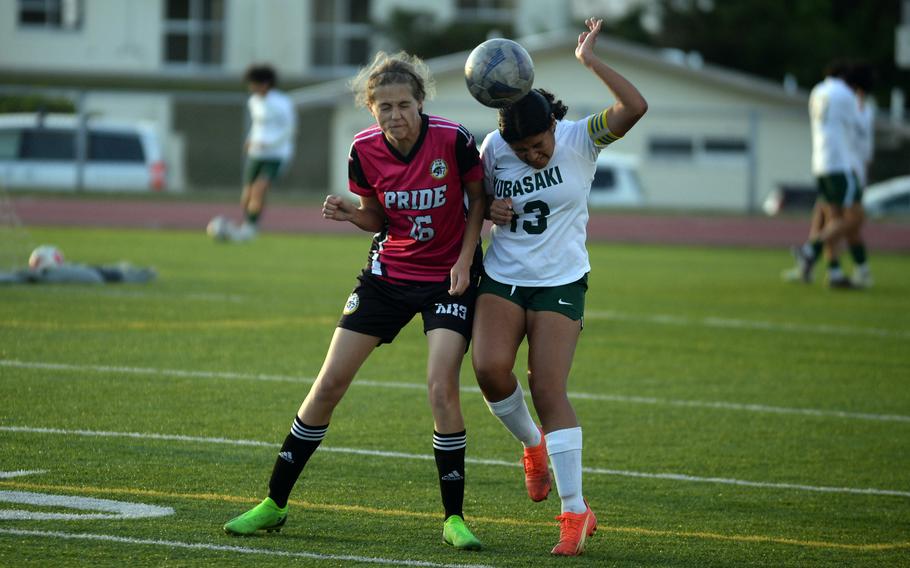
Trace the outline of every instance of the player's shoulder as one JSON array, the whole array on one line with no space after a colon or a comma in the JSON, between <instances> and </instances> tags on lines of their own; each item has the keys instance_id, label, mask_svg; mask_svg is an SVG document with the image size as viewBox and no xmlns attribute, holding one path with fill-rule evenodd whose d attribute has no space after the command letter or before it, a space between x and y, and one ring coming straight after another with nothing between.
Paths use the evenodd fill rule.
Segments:
<instances>
[{"instance_id":1,"label":"player's shoulder","mask_svg":"<svg viewBox=\"0 0 910 568\"><path fill-rule=\"evenodd\" d=\"M274 88L269 90L264 100L278 104L287 105L292 105L293 103L289 95L282 91L276 88Z\"/></svg>"},{"instance_id":2,"label":"player's shoulder","mask_svg":"<svg viewBox=\"0 0 910 568\"><path fill-rule=\"evenodd\" d=\"M597 115L589 115L580 120L573 120L565 118L557 120L556 130L556 134L565 133L577 128L586 128L587 121Z\"/></svg>"},{"instance_id":3,"label":"player's shoulder","mask_svg":"<svg viewBox=\"0 0 910 568\"><path fill-rule=\"evenodd\" d=\"M498 129L496 129L485 135L480 147L482 152L488 155L492 153L494 156L502 153L509 147L501 135Z\"/></svg>"},{"instance_id":4,"label":"player's shoulder","mask_svg":"<svg viewBox=\"0 0 910 568\"><path fill-rule=\"evenodd\" d=\"M357 147L362 147L370 144L374 144L382 139L376 137L383 135L380 126L375 124L362 130L353 136L352 146Z\"/></svg>"},{"instance_id":5,"label":"player's shoulder","mask_svg":"<svg viewBox=\"0 0 910 568\"><path fill-rule=\"evenodd\" d=\"M471 137L471 134L465 126L455 121L436 115L427 115L428 128L441 133L448 133L456 136L459 133L466 137Z\"/></svg>"},{"instance_id":6,"label":"player's shoulder","mask_svg":"<svg viewBox=\"0 0 910 568\"><path fill-rule=\"evenodd\" d=\"M557 121L556 129L554 134L556 139L561 142L566 142L577 139L588 139L588 122L591 120L597 120L600 115L589 115L579 120L561 119Z\"/></svg>"}]
</instances>

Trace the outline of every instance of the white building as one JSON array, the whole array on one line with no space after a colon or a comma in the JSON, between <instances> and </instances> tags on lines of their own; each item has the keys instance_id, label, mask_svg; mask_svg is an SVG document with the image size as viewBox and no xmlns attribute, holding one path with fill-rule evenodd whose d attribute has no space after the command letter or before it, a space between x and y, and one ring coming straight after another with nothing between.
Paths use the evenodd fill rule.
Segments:
<instances>
[{"instance_id":1,"label":"white building","mask_svg":"<svg viewBox=\"0 0 910 568\"><path fill-rule=\"evenodd\" d=\"M564 3L547 0L0 0L0 72L22 72L33 74L109 75L123 77L180 79L219 78L236 79L251 62L270 61L282 76L297 82L348 74L387 42L380 29L397 10L428 13L437 25L478 22L510 26L517 37L565 27L571 15Z\"/></svg>"},{"instance_id":2,"label":"white building","mask_svg":"<svg viewBox=\"0 0 910 568\"><path fill-rule=\"evenodd\" d=\"M0 74L7 85L51 84L86 89L85 111L155 121L166 141L170 172L184 172L191 187L230 186L239 182L239 147L244 128L242 72L250 63L268 61L276 67L284 85L311 85L294 91L304 127L301 136L318 138L318 143L300 139L298 157L285 186L342 192L346 187L346 157L352 135L372 120L367 111L355 109L345 80L378 49L395 49L385 31L400 9L431 14L433 25L483 25L510 29L531 52L536 68L536 85L554 91L570 108L570 119L600 110L611 103L610 93L572 57L578 31L570 28L601 0L558 2L551 0L0 0ZM640 175L650 206L755 211L766 194L782 184L810 185L810 149L806 94L755 77L705 64L689 54L659 52L603 37L598 52L639 87L650 103L649 113L625 139L609 150L638 156ZM427 104L427 111L464 122L478 138L496 126L495 112L472 101L464 86L462 68L467 52L430 60L438 82L438 97Z\"/></svg>"}]
</instances>

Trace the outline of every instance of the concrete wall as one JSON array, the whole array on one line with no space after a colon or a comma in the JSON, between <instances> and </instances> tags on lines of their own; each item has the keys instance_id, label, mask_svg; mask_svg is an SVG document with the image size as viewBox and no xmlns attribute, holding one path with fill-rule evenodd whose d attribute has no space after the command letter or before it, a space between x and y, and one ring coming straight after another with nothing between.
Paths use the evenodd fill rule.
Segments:
<instances>
[{"instance_id":1,"label":"concrete wall","mask_svg":"<svg viewBox=\"0 0 910 568\"><path fill-rule=\"evenodd\" d=\"M51 30L18 27L18 2L14 0L1 0L0 5L0 66L16 70L67 72L90 70L100 72L128 71L132 73L152 72L159 68L162 55L162 44L161 24L163 11L159 2L142 2L115 0L92 0L83 3L83 17L81 27L73 30Z\"/></svg>"}]
</instances>

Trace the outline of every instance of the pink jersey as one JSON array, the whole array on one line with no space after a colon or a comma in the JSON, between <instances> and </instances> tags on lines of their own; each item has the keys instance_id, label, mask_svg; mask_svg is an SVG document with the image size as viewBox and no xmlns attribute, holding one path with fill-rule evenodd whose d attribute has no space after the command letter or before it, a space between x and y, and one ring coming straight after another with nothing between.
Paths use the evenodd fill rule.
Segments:
<instances>
[{"instance_id":1,"label":"pink jersey","mask_svg":"<svg viewBox=\"0 0 910 568\"><path fill-rule=\"evenodd\" d=\"M463 184L484 178L474 138L462 125L440 117L422 115L423 125L419 139L408 156L403 156L389 144L377 125L355 135L349 158L349 189L356 195L376 197L383 206L387 219L387 227L375 236L371 252L369 269L374 274L401 280L426 281L444 281L460 254L466 223L466 214Z\"/></svg>"}]
</instances>

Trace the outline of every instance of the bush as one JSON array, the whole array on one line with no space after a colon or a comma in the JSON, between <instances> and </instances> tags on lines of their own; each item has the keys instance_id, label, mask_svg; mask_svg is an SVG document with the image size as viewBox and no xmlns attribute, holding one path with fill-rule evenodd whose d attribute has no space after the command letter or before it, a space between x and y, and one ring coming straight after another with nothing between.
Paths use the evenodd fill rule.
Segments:
<instances>
[{"instance_id":1,"label":"bush","mask_svg":"<svg viewBox=\"0 0 910 568\"><path fill-rule=\"evenodd\" d=\"M0 113L31 112L75 113L76 110L73 102L64 98L53 98L41 95L0 95Z\"/></svg>"}]
</instances>

